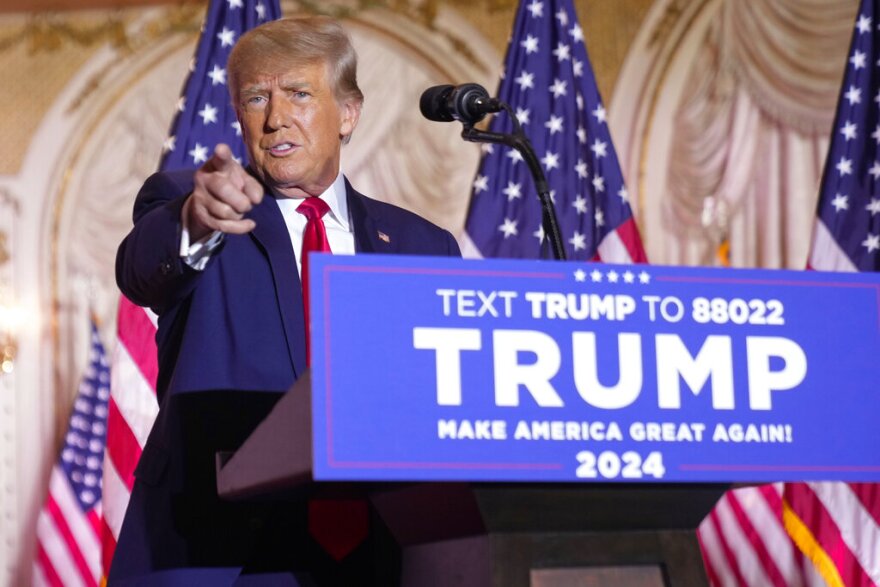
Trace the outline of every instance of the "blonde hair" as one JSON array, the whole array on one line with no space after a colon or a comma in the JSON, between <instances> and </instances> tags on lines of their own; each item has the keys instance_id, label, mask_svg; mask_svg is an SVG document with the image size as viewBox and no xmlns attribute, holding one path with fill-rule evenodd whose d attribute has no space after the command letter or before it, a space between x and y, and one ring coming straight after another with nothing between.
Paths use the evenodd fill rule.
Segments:
<instances>
[{"instance_id":1,"label":"blonde hair","mask_svg":"<svg viewBox=\"0 0 880 587\"><path fill-rule=\"evenodd\" d=\"M324 16L309 16L275 20L255 28L242 35L230 53L227 66L230 92L234 103L238 106L238 81L242 74L265 73L271 75L284 68L291 68L324 61L328 68L330 84L336 98L340 103L348 101L363 102L364 97L357 83L357 55L346 32L338 21Z\"/></svg>"}]
</instances>

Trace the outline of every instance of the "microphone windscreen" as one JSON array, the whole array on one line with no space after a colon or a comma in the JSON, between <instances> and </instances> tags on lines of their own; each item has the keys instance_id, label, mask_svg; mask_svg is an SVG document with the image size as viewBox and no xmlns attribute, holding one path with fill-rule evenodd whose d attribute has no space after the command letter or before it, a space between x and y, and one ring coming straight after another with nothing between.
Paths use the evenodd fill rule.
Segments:
<instances>
[{"instance_id":1,"label":"microphone windscreen","mask_svg":"<svg viewBox=\"0 0 880 587\"><path fill-rule=\"evenodd\" d=\"M422 115L429 120L444 122L449 122L454 120L453 116L448 107L448 100L449 96L454 89L453 85L439 85L428 88L422 93L419 104Z\"/></svg>"}]
</instances>

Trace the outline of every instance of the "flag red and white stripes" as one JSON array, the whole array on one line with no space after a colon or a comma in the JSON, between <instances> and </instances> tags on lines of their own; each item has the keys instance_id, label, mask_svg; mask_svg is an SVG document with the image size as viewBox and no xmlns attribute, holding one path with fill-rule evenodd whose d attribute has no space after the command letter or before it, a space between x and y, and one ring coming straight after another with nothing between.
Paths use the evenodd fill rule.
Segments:
<instances>
[{"instance_id":1,"label":"flag red and white stripes","mask_svg":"<svg viewBox=\"0 0 880 587\"><path fill-rule=\"evenodd\" d=\"M156 332L155 315L148 310L135 305L124 297L120 298L117 323L117 339L112 362L111 393L108 415L108 434L104 468L104 514L101 527L103 570L105 578L108 574L134 481L134 471L150 430L158 412L156 396L156 378L158 370L155 337Z\"/></svg>"},{"instance_id":2,"label":"flag red and white stripes","mask_svg":"<svg viewBox=\"0 0 880 587\"><path fill-rule=\"evenodd\" d=\"M778 484L739 488L726 493L697 529L708 578L713 586L785 586L789 587L826 585L808 558L804 557L788 535L783 519L783 484Z\"/></svg>"}]
</instances>

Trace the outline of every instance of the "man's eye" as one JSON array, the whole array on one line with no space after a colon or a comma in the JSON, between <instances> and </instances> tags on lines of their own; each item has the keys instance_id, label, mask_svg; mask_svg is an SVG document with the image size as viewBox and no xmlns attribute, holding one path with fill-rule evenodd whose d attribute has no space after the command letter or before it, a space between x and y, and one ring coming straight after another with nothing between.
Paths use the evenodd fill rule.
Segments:
<instances>
[{"instance_id":1,"label":"man's eye","mask_svg":"<svg viewBox=\"0 0 880 587\"><path fill-rule=\"evenodd\" d=\"M296 91L298 92L294 92L295 97L300 98L305 98L309 96L310 95L308 92L304 91Z\"/></svg>"},{"instance_id":2,"label":"man's eye","mask_svg":"<svg viewBox=\"0 0 880 587\"><path fill-rule=\"evenodd\" d=\"M266 99L262 96L253 96L249 98L248 98L246 102L249 105L258 105L262 104L265 100Z\"/></svg>"}]
</instances>

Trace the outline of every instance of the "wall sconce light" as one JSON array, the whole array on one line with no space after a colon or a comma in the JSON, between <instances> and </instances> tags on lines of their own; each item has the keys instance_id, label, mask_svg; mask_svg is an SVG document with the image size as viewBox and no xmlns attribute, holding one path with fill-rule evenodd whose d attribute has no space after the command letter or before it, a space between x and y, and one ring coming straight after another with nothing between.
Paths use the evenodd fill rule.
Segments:
<instances>
[{"instance_id":1,"label":"wall sconce light","mask_svg":"<svg viewBox=\"0 0 880 587\"><path fill-rule=\"evenodd\" d=\"M11 296L5 284L0 284L0 374L7 374L13 371L15 358L17 350L17 333L21 315L20 311L12 302ZM7 245L7 236L5 232L0 231L0 266L5 265L10 259L10 254ZM0 202L4 194L0 193Z\"/></svg>"},{"instance_id":2,"label":"wall sconce light","mask_svg":"<svg viewBox=\"0 0 880 587\"><path fill-rule=\"evenodd\" d=\"M21 319L21 310L0 294L0 374L7 374L13 372L18 345L17 338L17 334Z\"/></svg>"}]
</instances>

